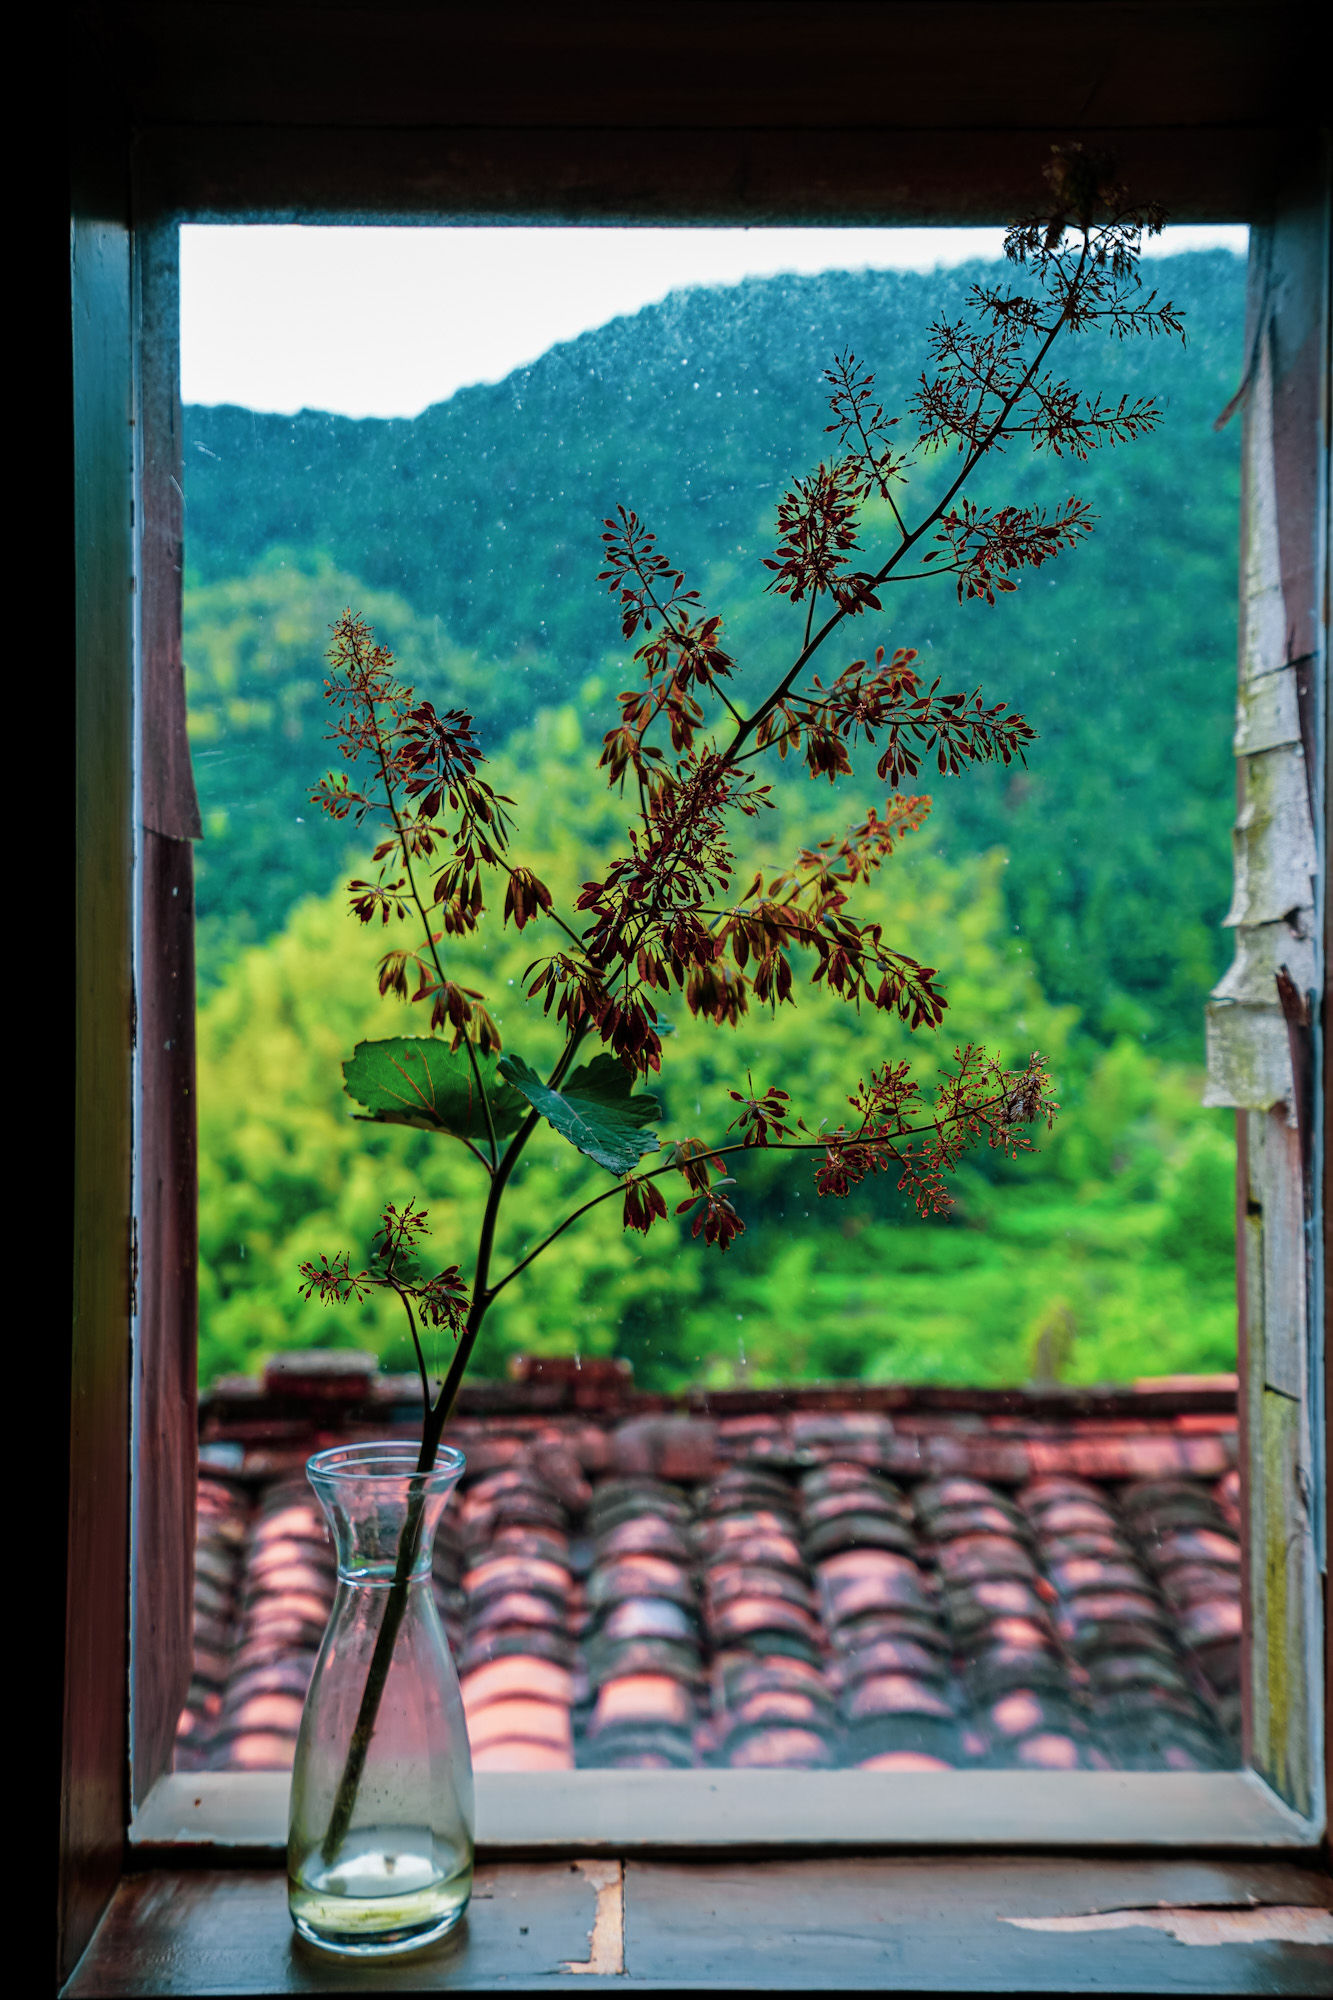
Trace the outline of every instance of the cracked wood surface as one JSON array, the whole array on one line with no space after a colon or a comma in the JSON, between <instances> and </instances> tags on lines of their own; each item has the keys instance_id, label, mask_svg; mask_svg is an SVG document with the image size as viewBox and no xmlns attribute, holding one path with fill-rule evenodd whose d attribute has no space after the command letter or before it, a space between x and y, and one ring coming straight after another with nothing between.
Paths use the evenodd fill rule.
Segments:
<instances>
[{"instance_id":1,"label":"cracked wood surface","mask_svg":"<svg viewBox=\"0 0 1333 2000\"><path fill-rule=\"evenodd\" d=\"M1103 1932L1114 1929L1145 1928L1160 1931L1186 1945L1207 1947L1228 1943L1278 1942L1315 1945L1333 1945L1333 1912L1294 1905L1262 1905L1253 1907L1204 1909L1198 1906L1143 1907L1062 1917L1006 1917L1001 1920L1020 1928L1064 1934Z\"/></svg>"},{"instance_id":2,"label":"cracked wood surface","mask_svg":"<svg viewBox=\"0 0 1333 2000\"><path fill-rule=\"evenodd\" d=\"M594 1860L574 1863L577 1870L597 1893L586 1960L566 1962L561 1969L566 1973L610 1976L624 1974L624 1864L618 1861Z\"/></svg>"},{"instance_id":3,"label":"cracked wood surface","mask_svg":"<svg viewBox=\"0 0 1333 2000\"><path fill-rule=\"evenodd\" d=\"M478 1869L474 1902L460 1931L437 1951L375 1967L326 1959L297 1942L288 1920L284 1877L276 1870L160 1870L126 1878L68 1992L69 2000L118 2000L118 1996L245 1996L548 1990L579 1982L660 1989L1078 1992L1325 1994L1333 1987L1333 1884L1325 1874L1290 1863L1086 1861L986 1856L958 1860L893 1859L757 1863L596 1861L502 1864Z\"/></svg>"}]
</instances>

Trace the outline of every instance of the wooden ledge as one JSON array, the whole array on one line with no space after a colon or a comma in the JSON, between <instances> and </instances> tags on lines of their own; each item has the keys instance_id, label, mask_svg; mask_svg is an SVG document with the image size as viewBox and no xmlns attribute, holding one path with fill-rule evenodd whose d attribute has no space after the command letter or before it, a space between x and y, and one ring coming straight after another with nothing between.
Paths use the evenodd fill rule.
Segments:
<instances>
[{"instance_id":1,"label":"wooden ledge","mask_svg":"<svg viewBox=\"0 0 1333 2000\"><path fill-rule=\"evenodd\" d=\"M1333 1989L1333 1886L1327 1876L1289 1862L1085 1861L989 1855L969 1858L677 1863L588 1860L491 1864L478 1870L472 1907L460 1930L436 1951L376 1968L323 1958L295 1939L287 1914L285 1879L278 1869L146 1871L126 1878L66 1991L64 2000L121 2000L121 1996L248 1996L555 1990L603 1985L613 1990L989 1992L1061 1993L1324 1994Z\"/></svg>"},{"instance_id":2,"label":"wooden ledge","mask_svg":"<svg viewBox=\"0 0 1333 2000\"><path fill-rule=\"evenodd\" d=\"M478 1853L490 1858L615 1855L754 1855L992 1849L1218 1853L1271 1850L1293 1853L1317 1850L1321 1829L1295 1814L1253 1773L1124 1773L944 1772L926 1775L864 1772L696 1771L624 1773L580 1770L567 1773L483 1774L477 1779ZM174 1857L280 1860L285 1851L289 1781L286 1773L168 1775L154 1788L131 1828L131 1843L143 1858L167 1863Z\"/></svg>"}]
</instances>

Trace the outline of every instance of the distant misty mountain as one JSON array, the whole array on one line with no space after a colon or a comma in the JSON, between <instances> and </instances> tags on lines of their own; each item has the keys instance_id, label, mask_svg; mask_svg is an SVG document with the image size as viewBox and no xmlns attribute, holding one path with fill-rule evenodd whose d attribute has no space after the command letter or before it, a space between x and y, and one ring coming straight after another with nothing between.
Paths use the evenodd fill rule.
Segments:
<instances>
[{"instance_id":1,"label":"distant misty mountain","mask_svg":"<svg viewBox=\"0 0 1333 2000\"><path fill-rule=\"evenodd\" d=\"M415 419L357 420L306 411L294 418L222 407L186 411L187 562L203 580L241 573L275 542L320 548L368 584L401 592L421 613L438 614L453 641L500 661L516 653L554 656L557 683L574 685L618 636L597 578L600 522L618 500L637 509L686 567L767 553L763 538L783 480L827 452L824 371L836 352L851 348L875 369L887 408L902 407L926 361L925 336L932 319L959 313L971 282L1005 267L975 266L938 274L868 272L779 277L687 291L557 347L499 384L467 388ZM1082 486L1152 487L1162 445L1188 498L1180 422L1205 428L1233 391L1243 303L1239 259L1217 251L1168 259L1147 268L1163 294L1184 302L1192 335L1188 356L1142 341L1111 348L1097 338L1066 349L1099 385L1132 394L1164 386L1176 419L1160 445L1078 469Z\"/></svg>"},{"instance_id":2,"label":"distant misty mountain","mask_svg":"<svg viewBox=\"0 0 1333 2000\"><path fill-rule=\"evenodd\" d=\"M294 419L224 406L186 409L187 576L196 593L248 575L282 550L402 603L457 664L461 689L494 741L538 707L573 700L605 708L627 671L614 607L598 580L601 520L620 502L635 509L725 619L738 656L762 671L790 645L796 612L763 592L774 511L786 476L808 470L829 450L823 369L848 347L875 369L886 408L901 409L925 366L931 321L962 311L969 285L1007 267L975 266L933 275L870 272L781 277L684 292L556 348L499 384L467 388L413 420L356 420L305 411ZM934 672L1024 709L1042 734L1026 774L996 772L942 787L934 838L943 849L1002 845L1010 851L1009 898L1052 998L1077 998L1096 1032L1128 1027L1174 1048L1195 1047L1201 994L1227 956L1217 927L1226 904L1236 588L1238 427L1212 429L1240 374L1244 277L1240 259L1210 251L1151 262L1147 280L1186 311L1190 344L1068 340L1059 368L1109 395L1162 394L1167 420L1153 439L1078 462L1010 456L987 473L990 498L1087 497L1101 518L1091 543L1033 575L997 606L957 605L950 584L902 586L875 616L848 627L833 667L887 638L922 647ZM255 667L284 733L283 765L317 761L318 648L308 660L270 653ZM207 809L208 753L201 737L196 748ZM226 780L233 794L248 782L233 758ZM228 701L247 698L243 662Z\"/></svg>"}]
</instances>

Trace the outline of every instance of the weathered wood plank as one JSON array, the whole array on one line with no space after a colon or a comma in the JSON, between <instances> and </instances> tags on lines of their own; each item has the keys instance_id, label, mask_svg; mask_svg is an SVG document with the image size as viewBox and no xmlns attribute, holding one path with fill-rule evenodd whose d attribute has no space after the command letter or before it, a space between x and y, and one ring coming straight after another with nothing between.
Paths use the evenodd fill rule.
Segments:
<instances>
[{"instance_id":1,"label":"weathered wood plank","mask_svg":"<svg viewBox=\"0 0 1333 2000\"><path fill-rule=\"evenodd\" d=\"M1255 1767L1299 1812L1316 1810L1316 1752L1320 1619L1316 1590L1307 1381L1306 1310L1303 1211L1299 1135L1288 1125L1284 1105L1268 1113L1245 1112L1247 1338L1245 1363L1247 1527L1248 1558L1243 1577L1246 1628L1250 1635L1247 1752Z\"/></svg>"},{"instance_id":2,"label":"weathered wood plank","mask_svg":"<svg viewBox=\"0 0 1333 2000\"><path fill-rule=\"evenodd\" d=\"M477 1780L478 1848L490 1858L593 1854L839 1852L997 1847L1173 1852L1313 1848L1317 1836L1249 1773L939 1772L928 1776L867 1772L693 1771L618 1773L586 1769L564 1773L480 1773ZM284 1773L232 1773L169 1775L155 1789L132 1827L135 1846L165 1864L189 1852L281 1857L285 1849L289 1782Z\"/></svg>"},{"instance_id":3,"label":"weathered wood plank","mask_svg":"<svg viewBox=\"0 0 1333 2000\"><path fill-rule=\"evenodd\" d=\"M987 1857L953 1866L912 1861L774 1863L764 1867L627 1863L625 1893L626 1971L632 1984L642 1981L789 1991L861 1990L1069 1992L1095 1987L1123 1993L1327 1992L1333 1973L1333 1945L1225 1944L1191 1949L1158 1930L1116 1924L1099 1933L1028 1930L1026 1923L1098 1912L1237 1905L1327 1906L1328 1880L1300 1870L1117 1862L1092 1864Z\"/></svg>"},{"instance_id":4,"label":"weathered wood plank","mask_svg":"<svg viewBox=\"0 0 1333 2000\"><path fill-rule=\"evenodd\" d=\"M1284 665L1273 671L1259 673L1241 685L1233 747L1237 756L1248 755L1267 749L1302 742L1296 668Z\"/></svg>"},{"instance_id":5,"label":"weathered wood plank","mask_svg":"<svg viewBox=\"0 0 1333 2000\"><path fill-rule=\"evenodd\" d=\"M1058 34L1049 3L995 6L986 0L953 0L945 12L924 0L820 0L818 7L781 0L675 0L668 37L652 12L617 15L613 28L599 7L508 0L482 11L395 5L275 5L262 8L263 61L254 60L258 24L254 7L232 4L185 10L159 1L130 11L135 111L144 124L168 118L335 123L351 130L376 125L491 125L586 128L630 108L643 131L689 123L703 132L755 121L782 128L896 125L1032 129L1037 124L1236 127L1298 114L1314 93L1303 52L1314 10L1300 0L1207 5L1151 0L1083 0L1077 9L1061 8Z\"/></svg>"},{"instance_id":6,"label":"weathered wood plank","mask_svg":"<svg viewBox=\"0 0 1333 2000\"><path fill-rule=\"evenodd\" d=\"M197 1486L196 1351L197 1315L197 1176L194 1075L193 874L190 844L144 829L140 838L140 1130L137 1199L140 1252L133 1477L132 1631L132 1788L136 1805L170 1766L177 1724L192 1672L194 1523Z\"/></svg>"},{"instance_id":7,"label":"weathered wood plank","mask_svg":"<svg viewBox=\"0 0 1333 2000\"><path fill-rule=\"evenodd\" d=\"M1237 736L1240 807L1235 830L1235 886L1227 922L1237 929L1237 958L1208 1003L1208 1102L1239 1108L1238 1236L1241 1267L1245 1654L1243 1681L1246 1753L1279 1793L1304 1814L1323 1815L1322 1716L1333 1695L1324 1643L1318 1495L1325 1475L1327 1414L1316 1387L1316 1360L1324 1334L1321 1246L1308 1220L1313 1208L1312 1169L1322 1141L1311 1129L1315 1066L1323 1060L1307 1011L1307 997L1326 987L1327 962L1319 920L1326 866L1327 648L1327 416L1329 167L1294 175L1270 218L1252 235L1243 451L1240 684Z\"/></svg>"},{"instance_id":8,"label":"weathered wood plank","mask_svg":"<svg viewBox=\"0 0 1333 2000\"><path fill-rule=\"evenodd\" d=\"M199 838L201 825L187 736L182 636L184 505L180 401L179 228L171 221L142 226L136 233L136 304L138 344L138 393L141 603L139 692L140 706L139 778L142 821L148 829L179 841Z\"/></svg>"},{"instance_id":9,"label":"weathered wood plank","mask_svg":"<svg viewBox=\"0 0 1333 2000\"><path fill-rule=\"evenodd\" d=\"M228 1996L556 1989L614 1982L617 1989L683 1986L773 1990L1066 1991L1323 1993L1333 1972L1333 1949L1325 1943L1231 1942L1228 1923L1316 1939L1330 1931L1328 1877L1290 1865L1058 1861L989 1856L954 1862L874 1861L664 1864L572 1862L482 1867L464 1929L437 1951L377 1968L328 1960L294 1940L278 1870L154 1872L127 1877L68 1993L69 2000L121 2000L121 1996ZM1114 1914L1103 1931L1064 1930L1062 1919L1142 1911L1142 1928ZM1172 1935L1165 1912L1217 1941L1191 1948ZM1213 1926L1198 1925L1199 1912L1213 1912Z\"/></svg>"},{"instance_id":10,"label":"weathered wood plank","mask_svg":"<svg viewBox=\"0 0 1333 2000\"><path fill-rule=\"evenodd\" d=\"M1311 1526L1301 1486L1301 1406L1299 1400L1266 1386L1261 1392L1258 1427L1261 1443L1261 1538L1254 1551L1255 1571L1260 1579L1264 1673L1257 1688L1254 1705L1255 1758L1281 1796L1308 1812L1311 1808L1314 1777L1311 1736L1311 1663L1304 1642L1309 1610L1304 1601Z\"/></svg>"},{"instance_id":11,"label":"weathered wood plank","mask_svg":"<svg viewBox=\"0 0 1333 2000\"><path fill-rule=\"evenodd\" d=\"M408 1994L506 1989L519 1991L588 1983L589 1976L563 1970L587 1962L597 1917L602 1863L553 1862L478 1869L470 1912L455 1934L432 1952L370 1967L320 1954L297 1938L289 1920L285 1875L276 1870L154 1872L126 1876L90 1950L67 1989L68 2000L121 2000L121 1996L163 1997L365 1993Z\"/></svg>"},{"instance_id":12,"label":"weathered wood plank","mask_svg":"<svg viewBox=\"0 0 1333 2000\"><path fill-rule=\"evenodd\" d=\"M1232 905L1224 922L1233 925L1269 925L1311 909L1317 861L1309 809L1305 755L1299 741L1255 752L1243 760L1243 802L1236 821L1235 870Z\"/></svg>"},{"instance_id":13,"label":"weathered wood plank","mask_svg":"<svg viewBox=\"0 0 1333 2000\"><path fill-rule=\"evenodd\" d=\"M104 189L77 192L70 246L74 413L75 967L73 1293L60 1818L59 1954L65 1968L83 1947L120 1870L125 1815L129 1370L129 1329L131 1288L132 924L130 903L132 648L130 243L128 231Z\"/></svg>"},{"instance_id":14,"label":"weathered wood plank","mask_svg":"<svg viewBox=\"0 0 1333 2000\"><path fill-rule=\"evenodd\" d=\"M642 128L612 121L599 130L466 129L358 131L355 147L337 127L161 126L146 131L141 145L163 199L193 220L356 221L439 224L468 221L785 225L794 223L912 225L1001 224L1033 207L1051 146L1069 139L1069 128L1045 123L1015 132L959 130L946 116L939 129L923 132L754 129L739 119L703 137L694 129L661 129L647 143ZM1178 221L1234 221L1264 210L1274 193L1274 159L1290 136L1284 131L1128 130L1079 127L1086 145L1115 153L1128 184L1155 191Z\"/></svg>"},{"instance_id":15,"label":"weathered wood plank","mask_svg":"<svg viewBox=\"0 0 1333 2000\"><path fill-rule=\"evenodd\" d=\"M132 1701L131 1781L136 1804L170 1765L175 1729L192 1669L192 1583L197 1454L197 1204L192 839L201 831L186 732L181 633L183 501L179 404L178 229L167 225L141 228L136 237L137 405L140 604L137 747L142 831L138 875L139 918L138 1217L140 1272L136 1342L131 1651Z\"/></svg>"},{"instance_id":16,"label":"weathered wood plank","mask_svg":"<svg viewBox=\"0 0 1333 2000\"><path fill-rule=\"evenodd\" d=\"M1259 924L1239 930L1236 935L1236 957L1213 994L1253 1006L1261 1006L1273 1015L1278 973L1285 965L1298 991L1305 992L1316 986L1318 975L1313 932L1299 930L1286 919L1269 924Z\"/></svg>"}]
</instances>

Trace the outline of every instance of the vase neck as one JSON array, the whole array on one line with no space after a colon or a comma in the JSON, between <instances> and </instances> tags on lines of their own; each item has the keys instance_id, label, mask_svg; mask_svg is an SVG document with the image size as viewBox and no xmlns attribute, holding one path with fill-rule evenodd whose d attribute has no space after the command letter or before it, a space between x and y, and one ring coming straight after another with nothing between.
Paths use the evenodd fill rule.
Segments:
<instances>
[{"instance_id":1,"label":"vase neck","mask_svg":"<svg viewBox=\"0 0 1333 2000\"><path fill-rule=\"evenodd\" d=\"M442 1449L430 1473L417 1473L415 1449L405 1444L351 1446L319 1454L307 1465L308 1476L331 1527L340 1582L363 1587L387 1587L402 1576L415 1583L430 1576L435 1535L447 1500L463 1471L462 1454Z\"/></svg>"}]
</instances>

